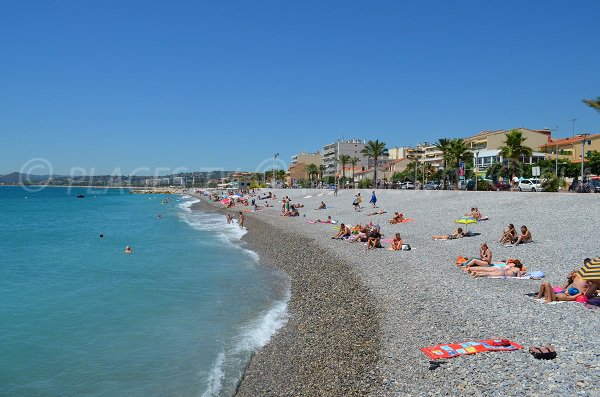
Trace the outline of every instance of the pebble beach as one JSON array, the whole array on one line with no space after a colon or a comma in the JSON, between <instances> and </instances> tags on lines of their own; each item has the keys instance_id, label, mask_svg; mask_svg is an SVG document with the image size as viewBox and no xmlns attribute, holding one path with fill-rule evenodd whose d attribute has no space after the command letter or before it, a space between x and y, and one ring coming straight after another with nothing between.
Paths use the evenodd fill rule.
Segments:
<instances>
[{"instance_id":1,"label":"pebble beach","mask_svg":"<svg viewBox=\"0 0 600 397\"><path fill-rule=\"evenodd\" d=\"M244 239L261 257L261 263L280 268L290 275L292 291L288 324L274 336L271 342L255 354L238 389L239 396L271 396L304 395L336 396L357 395L386 396L523 396L556 395L598 396L600 382L599 311L578 303L545 304L527 295L537 291L542 280L563 285L569 272L581 266L584 258L599 256L600 194L377 190L378 201L376 210L385 210L386 214L369 216L371 190L340 190L337 196L326 190L273 190L278 199L269 201L274 207L247 214L248 233ZM477 257L481 242L488 242L495 260L520 259L528 270L545 272L544 280L471 278L454 264L458 256ZM330 224L309 224L308 220L325 219L329 215L336 221L353 225L372 222L381 226L385 239L399 232L412 251L367 250L364 244L330 239L336 232ZM429 358L418 349L438 344L505 338L526 347L515 352L491 352L446 359L436 370L429 370ZM446 241L433 241L431 235L452 233L459 225L453 222L474 206L490 219L467 227L478 236ZM509 247L501 246L497 240L508 223L528 226L533 235L533 243ZM528 351L528 346L553 344L558 354L555 360L536 360ZM288 195L294 203L301 203L300 217L281 217L280 198ZM391 225L387 222L398 210L415 222ZM362 210L355 213L351 199L359 191L363 197ZM328 210L315 210L322 200L327 204Z\"/></svg>"}]
</instances>

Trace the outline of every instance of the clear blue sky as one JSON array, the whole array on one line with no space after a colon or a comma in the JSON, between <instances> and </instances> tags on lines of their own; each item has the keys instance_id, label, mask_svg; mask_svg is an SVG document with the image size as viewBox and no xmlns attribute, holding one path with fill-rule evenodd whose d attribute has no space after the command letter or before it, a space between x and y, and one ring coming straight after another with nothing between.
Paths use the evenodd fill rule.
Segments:
<instances>
[{"instance_id":1,"label":"clear blue sky","mask_svg":"<svg viewBox=\"0 0 600 397\"><path fill-rule=\"evenodd\" d=\"M0 174L18 170L31 158L42 157L51 162L55 173L68 173L71 167L94 168L96 173L110 173L117 167L125 174L138 167L255 169L277 151L286 163L297 150L315 150L338 138L381 139L390 146L414 144L443 137L466 136L487 129L559 127L558 136L571 135L571 118L576 118L576 132L600 132L600 114L582 104L581 99L600 96L600 43L598 39L600 1L505 1L492 3L476 1L212 1L3 1L0 8Z\"/></svg>"}]
</instances>

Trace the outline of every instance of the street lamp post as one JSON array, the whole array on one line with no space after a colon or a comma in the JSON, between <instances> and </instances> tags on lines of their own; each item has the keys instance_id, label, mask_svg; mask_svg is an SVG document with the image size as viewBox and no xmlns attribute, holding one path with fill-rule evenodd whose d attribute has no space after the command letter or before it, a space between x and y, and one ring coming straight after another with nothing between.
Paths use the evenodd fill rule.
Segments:
<instances>
[{"instance_id":1,"label":"street lamp post","mask_svg":"<svg viewBox=\"0 0 600 397\"><path fill-rule=\"evenodd\" d=\"M272 179L271 188L274 189L275 187L275 161L276 159L279 155L279 153L275 153L273 157L272 177Z\"/></svg>"},{"instance_id":2,"label":"street lamp post","mask_svg":"<svg viewBox=\"0 0 600 397\"><path fill-rule=\"evenodd\" d=\"M479 151L477 151L476 154L476 167L475 178L475 191L479 190L478 189L478 173L479 163L478 159Z\"/></svg>"}]
</instances>

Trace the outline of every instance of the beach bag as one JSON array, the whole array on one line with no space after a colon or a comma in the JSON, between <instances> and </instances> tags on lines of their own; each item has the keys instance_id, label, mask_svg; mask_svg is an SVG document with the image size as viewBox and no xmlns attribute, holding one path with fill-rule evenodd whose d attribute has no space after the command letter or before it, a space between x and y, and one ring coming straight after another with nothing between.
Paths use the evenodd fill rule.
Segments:
<instances>
[{"instance_id":1,"label":"beach bag","mask_svg":"<svg viewBox=\"0 0 600 397\"><path fill-rule=\"evenodd\" d=\"M409 251L411 250L411 246L408 244L402 244L401 249L404 251Z\"/></svg>"},{"instance_id":2,"label":"beach bag","mask_svg":"<svg viewBox=\"0 0 600 397\"><path fill-rule=\"evenodd\" d=\"M456 260L456 264L459 265L464 263L468 261L468 259L461 256L458 256Z\"/></svg>"}]
</instances>

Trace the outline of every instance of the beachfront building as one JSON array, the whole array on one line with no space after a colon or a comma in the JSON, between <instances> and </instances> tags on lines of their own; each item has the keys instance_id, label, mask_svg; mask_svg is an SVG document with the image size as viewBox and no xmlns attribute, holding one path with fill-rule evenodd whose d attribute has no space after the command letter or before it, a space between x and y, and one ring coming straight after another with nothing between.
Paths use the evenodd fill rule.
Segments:
<instances>
[{"instance_id":1,"label":"beachfront building","mask_svg":"<svg viewBox=\"0 0 600 397\"><path fill-rule=\"evenodd\" d=\"M405 171L409 164L410 164L415 161L407 158L402 158L400 159L394 160L389 162L386 167L391 177L394 173L400 173Z\"/></svg>"},{"instance_id":2,"label":"beachfront building","mask_svg":"<svg viewBox=\"0 0 600 397\"><path fill-rule=\"evenodd\" d=\"M552 140L546 144L541 146L540 150L546 154L548 159L555 160L558 155L558 160L569 160L572 162L581 162L582 146L585 140L585 145L584 149L586 158L591 151L600 151L600 134L591 134L587 136L582 135L561 139Z\"/></svg>"},{"instance_id":3,"label":"beachfront building","mask_svg":"<svg viewBox=\"0 0 600 397\"><path fill-rule=\"evenodd\" d=\"M370 168L363 171L356 172L354 180L356 184L363 180L367 179L373 182L374 176L374 168ZM391 178L392 174L388 167L377 167L377 178L378 182L387 180Z\"/></svg>"},{"instance_id":4,"label":"beachfront building","mask_svg":"<svg viewBox=\"0 0 600 397\"><path fill-rule=\"evenodd\" d=\"M322 163L325 167L323 175L325 177L335 176L340 170L337 160L340 155L348 155L352 157L356 157L360 160L357 165L362 170L366 169L369 165L369 159L360 152L365 148L366 144L365 140L353 139L349 140L339 140L333 143L325 145L323 148L323 158Z\"/></svg>"},{"instance_id":5,"label":"beachfront building","mask_svg":"<svg viewBox=\"0 0 600 397\"><path fill-rule=\"evenodd\" d=\"M506 139L506 134L511 130L496 130L494 131L483 131L475 135L465 138L464 141L473 153L473 159L474 165L480 172L484 171L496 163L501 163L506 160L500 155L500 147L503 146ZM515 128L522 133L522 135L525 140L523 144L533 149L532 157L520 159L526 164L532 165L538 161L546 158L545 154L539 148L551 141L551 131L547 129L539 130L534 130L523 128Z\"/></svg>"},{"instance_id":6,"label":"beachfront building","mask_svg":"<svg viewBox=\"0 0 600 397\"><path fill-rule=\"evenodd\" d=\"M323 162L323 156L321 152L311 153L306 153L302 152L292 156L291 162L288 168L287 180L286 181L289 187L295 185L298 181L303 180L308 180L309 178L308 172L306 171L306 167L310 165L316 165L318 168Z\"/></svg>"},{"instance_id":7,"label":"beachfront building","mask_svg":"<svg viewBox=\"0 0 600 397\"><path fill-rule=\"evenodd\" d=\"M408 157L407 154L411 148L404 146L401 147L395 147L388 149L388 159L391 161L389 162L393 161L406 158Z\"/></svg>"}]
</instances>

